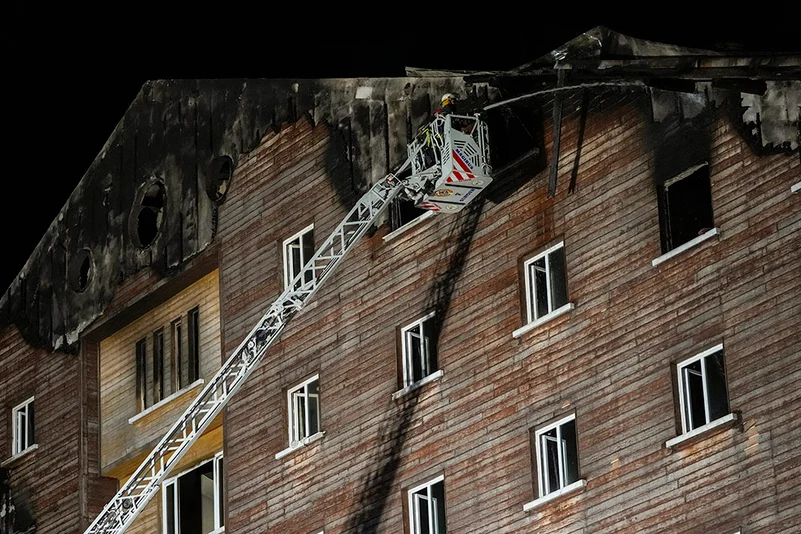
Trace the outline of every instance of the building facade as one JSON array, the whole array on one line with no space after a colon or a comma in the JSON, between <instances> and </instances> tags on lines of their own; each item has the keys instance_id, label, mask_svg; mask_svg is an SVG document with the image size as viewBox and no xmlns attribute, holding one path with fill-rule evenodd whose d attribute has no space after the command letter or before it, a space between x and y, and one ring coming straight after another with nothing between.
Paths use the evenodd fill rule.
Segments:
<instances>
[{"instance_id":1,"label":"building facade","mask_svg":"<svg viewBox=\"0 0 801 534\"><path fill-rule=\"evenodd\" d=\"M799 56L732 56L640 41L598 27L516 71L472 74L412 71L403 79L150 82L142 91L0 305L0 358L5 432L0 438L2 532L82 532L130 475L364 191L405 160L407 144L430 117L441 93L456 93L465 112L481 112L489 127L494 183L458 215L432 215L399 200L350 254L167 479L128 532L191 533L288 533L403 532L407 534L523 532L642 533L791 533L801 525L799 387L801 376L801 189Z\"/></svg>"}]
</instances>

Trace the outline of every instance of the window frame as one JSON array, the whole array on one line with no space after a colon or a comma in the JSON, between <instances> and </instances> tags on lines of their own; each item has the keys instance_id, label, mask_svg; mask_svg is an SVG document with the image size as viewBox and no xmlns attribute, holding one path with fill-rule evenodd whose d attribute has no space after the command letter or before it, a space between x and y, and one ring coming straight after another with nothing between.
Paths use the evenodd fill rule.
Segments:
<instances>
[{"instance_id":1,"label":"window frame","mask_svg":"<svg viewBox=\"0 0 801 534\"><path fill-rule=\"evenodd\" d=\"M556 251L560 249L565 249L564 241L562 240L550 246L543 251L536 254L523 261L526 316L526 324L538 324L545 321L566 306L570 305L567 288L567 272L566 251L564 252L565 260L564 271L566 303L558 307L554 306L552 291L553 281L552 283L551 255ZM535 289L535 284L532 279L530 266L542 258L545 258L545 273L546 285L547 313L536 317L536 311L537 305Z\"/></svg>"},{"instance_id":2,"label":"window frame","mask_svg":"<svg viewBox=\"0 0 801 534\"><path fill-rule=\"evenodd\" d=\"M210 458L204 460L190 468L183 471L165 480L162 484L161 490L162 498L162 513L161 530L162 534L171 534L168 528L168 493L169 486L173 486L172 499L172 504L174 512L173 517L172 533L177 534L180 530L180 505L178 479L204 466L213 461L212 469L214 486L213 500L214 514L214 529L211 534L221 534L225 532L225 489L222 479L224 471L224 453L220 451Z\"/></svg>"},{"instance_id":3,"label":"window frame","mask_svg":"<svg viewBox=\"0 0 801 534\"><path fill-rule=\"evenodd\" d=\"M657 193L660 236L660 247L661 255L665 256L675 251L682 251L706 239L698 239L703 236L710 237L709 232L717 229L714 222L714 210L711 186L711 169L708 161L704 161L687 168L683 171L659 184L657 188ZM674 244L676 228L672 222L670 195L670 187L691 177L703 169L706 169L706 177L709 183L709 211L711 226L700 228L695 236L678 244ZM706 232L699 232L705 228Z\"/></svg>"},{"instance_id":4,"label":"window frame","mask_svg":"<svg viewBox=\"0 0 801 534\"><path fill-rule=\"evenodd\" d=\"M433 522L435 515L431 513L432 506L430 502L436 502L431 495L431 488L437 484L442 483L442 490L443 496L445 495L444 480L444 475L440 475L420 484L412 487L407 490L408 524L410 534L420 534L419 526L420 514L415 514L416 508L415 494L423 489L427 489L427 496L429 504L428 510L429 530L430 534L439 534L437 524ZM443 497L442 507L442 511L447 532L447 520L446 499ZM434 508L437 513L439 509L434 504Z\"/></svg>"},{"instance_id":5,"label":"window frame","mask_svg":"<svg viewBox=\"0 0 801 534\"><path fill-rule=\"evenodd\" d=\"M579 451L577 419L576 414L572 413L534 430L534 453L535 471L537 475L537 486L538 494L537 501L554 498L560 495L582 481L581 472L581 465L579 459ZM550 482L547 478L547 471L545 462L547 458L542 449L541 442L543 435L556 428L556 441L558 445L561 435L561 427L570 421L574 422L575 430L576 480L568 482L566 469L567 459L562 457L566 454L563 447L557 446L557 470L560 483L559 488L550 488Z\"/></svg>"},{"instance_id":6,"label":"window frame","mask_svg":"<svg viewBox=\"0 0 801 534\"><path fill-rule=\"evenodd\" d=\"M719 420L726 418L732 411L729 403L728 380L726 372L724 344L720 343L701 352L691 357L676 363L676 377L680 427L680 436L686 435L712 424ZM720 352L724 364L723 377L726 399L727 414L711 420L711 409L709 396L706 359ZM684 370L697 361L701 361L701 380L703 396L705 423L693 428L691 403L686 398L689 392L685 382Z\"/></svg>"},{"instance_id":7,"label":"window frame","mask_svg":"<svg viewBox=\"0 0 801 534\"><path fill-rule=\"evenodd\" d=\"M439 351L436 345L437 339L434 340L434 350L436 355L433 363L435 368L431 369L426 373L422 375L420 379L414 380L411 348L407 340L407 336L412 329L419 326L420 330L420 340L422 344L425 338L424 331L424 323L436 317L436 311L433 311L401 327L399 333L400 337L401 377L401 389L409 387L422 382L427 378L435 374L440 370L439 359ZM421 345L420 351L421 357L421 371L424 367L428 367L432 365L430 351L425 345Z\"/></svg>"},{"instance_id":8,"label":"window frame","mask_svg":"<svg viewBox=\"0 0 801 534\"><path fill-rule=\"evenodd\" d=\"M145 411L149 407L147 403L147 391L148 387L147 372L147 335L135 342L135 363L136 385L136 391L137 413Z\"/></svg>"},{"instance_id":9,"label":"window frame","mask_svg":"<svg viewBox=\"0 0 801 534\"><path fill-rule=\"evenodd\" d=\"M36 446L36 424L35 407L34 403L35 399L35 394L11 409L12 429L12 457L20 455ZM19 415L24 411L25 420L25 444L24 448L21 441ZM33 412L33 421L31 421L31 412L30 407L34 407Z\"/></svg>"},{"instance_id":10,"label":"window frame","mask_svg":"<svg viewBox=\"0 0 801 534\"><path fill-rule=\"evenodd\" d=\"M321 401L321 397L319 379L319 374L316 374L288 389L287 390L287 423L289 448L293 449L301 446L305 441L322 432ZM305 402L304 417L306 435L302 436L295 434L296 427L295 423L296 419L295 400L292 395L300 389L306 390L307 386L317 380L317 428L316 432L310 432L309 403ZM308 399L309 393L304 390L304 396Z\"/></svg>"},{"instance_id":11,"label":"window frame","mask_svg":"<svg viewBox=\"0 0 801 534\"><path fill-rule=\"evenodd\" d=\"M289 288L292 281L299 274L300 274L315 252L314 231L314 222L283 241L281 249L283 268L283 288ZM291 254L287 254L288 247L292 245L294 241L298 241L300 253L300 260L301 264L297 274L293 275L289 274L294 271L294 261ZM304 258L304 245L303 238L311 232L311 256L308 258Z\"/></svg>"}]
</instances>

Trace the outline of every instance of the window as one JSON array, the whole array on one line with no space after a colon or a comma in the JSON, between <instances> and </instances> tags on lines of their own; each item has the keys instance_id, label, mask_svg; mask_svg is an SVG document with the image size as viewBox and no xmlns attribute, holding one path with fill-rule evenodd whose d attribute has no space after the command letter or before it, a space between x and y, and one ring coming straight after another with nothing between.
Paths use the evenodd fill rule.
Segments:
<instances>
[{"instance_id":1,"label":"window","mask_svg":"<svg viewBox=\"0 0 801 534\"><path fill-rule=\"evenodd\" d=\"M532 323L538 321L568 305L566 279L566 266L564 244L560 243L524 262L527 322Z\"/></svg>"},{"instance_id":2,"label":"window","mask_svg":"<svg viewBox=\"0 0 801 534\"><path fill-rule=\"evenodd\" d=\"M183 335L182 321L180 318L175 320L171 324L171 337L172 341L171 358L171 364L172 384L173 392L177 391L188 385L188 381L183 378L186 366L186 364L183 359Z\"/></svg>"},{"instance_id":3,"label":"window","mask_svg":"<svg viewBox=\"0 0 801 534\"><path fill-rule=\"evenodd\" d=\"M403 388L417 382L438 370L437 339L435 329L435 323L434 312L402 328L401 333L403 380Z\"/></svg>"},{"instance_id":4,"label":"window","mask_svg":"<svg viewBox=\"0 0 801 534\"><path fill-rule=\"evenodd\" d=\"M199 362L200 358L199 351L200 338L199 323L199 308L195 307L188 312L188 356L187 360L188 380L188 384L195 382L199 377Z\"/></svg>"},{"instance_id":5,"label":"window","mask_svg":"<svg viewBox=\"0 0 801 534\"><path fill-rule=\"evenodd\" d=\"M729 414L729 410L723 354L723 346L719 345L682 362L677 365L678 384L678 391L681 419L681 433L687 433L721 418Z\"/></svg>"},{"instance_id":6,"label":"window","mask_svg":"<svg viewBox=\"0 0 801 534\"><path fill-rule=\"evenodd\" d=\"M164 484L162 493L163 505L163 534L218 534L224 532L223 460L222 454L218 454L213 459L188 472L168 480Z\"/></svg>"},{"instance_id":7,"label":"window","mask_svg":"<svg viewBox=\"0 0 801 534\"><path fill-rule=\"evenodd\" d=\"M314 230L312 224L298 233L283 242L284 278L284 283L285 287L289 287L293 279L298 275L314 254ZM304 276L303 284L309 282L314 278L310 269Z\"/></svg>"},{"instance_id":8,"label":"window","mask_svg":"<svg viewBox=\"0 0 801 534\"><path fill-rule=\"evenodd\" d=\"M153 333L153 403L161 401L164 397L164 386L163 382L164 368L163 351L164 353L164 339L163 330L160 329Z\"/></svg>"},{"instance_id":9,"label":"window","mask_svg":"<svg viewBox=\"0 0 801 534\"><path fill-rule=\"evenodd\" d=\"M392 231L400 228L413 221L419 217L430 212L427 210L415 207L415 201L396 196L390 205L390 227Z\"/></svg>"},{"instance_id":10,"label":"window","mask_svg":"<svg viewBox=\"0 0 801 534\"><path fill-rule=\"evenodd\" d=\"M545 427L535 431L535 454L539 496L542 497L567 487L579 481L577 437L575 415L571 415Z\"/></svg>"},{"instance_id":11,"label":"window","mask_svg":"<svg viewBox=\"0 0 801 534\"><path fill-rule=\"evenodd\" d=\"M444 477L441 476L420 486L411 489L408 493L408 501L410 521L410 528L411 534L446 534L446 528L444 482Z\"/></svg>"},{"instance_id":12,"label":"window","mask_svg":"<svg viewBox=\"0 0 801 534\"><path fill-rule=\"evenodd\" d=\"M708 164L704 163L695 166L668 180L658 187L658 196L662 252L666 253L704 234L714 227L712 208L711 188Z\"/></svg>"},{"instance_id":13,"label":"window","mask_svg":"<svg viewBox=\"0 0 801 534\"><path fill-rule=\"evenodd\" d=\"M146 346L147 340L144 338L137 342L135 347L136 367L136 392L137 408L140 412L146 409L149 405L147 402L147 361Z\"/></svg>"},{"instance_id":14,"label":"window","mask_svg":"<svg viewBox=\"0 0 801 534\"><path fill-rule=\"evenodd\" d=\"M289 435L290 446L299 445L303 440L320 432L320 407L319 376L314 376L298 386L288 391Z\"/></svg>"},{"instance_id":15,"label":"window","mask_svg":"<svg viewBox=\"0 0 801 534\"><path fill-rule=\"evenodd\" d=\"M12 409L12 456L22 453L35 444L35 420L34 397L32 397Z\"/></svg>"}]
</instances>

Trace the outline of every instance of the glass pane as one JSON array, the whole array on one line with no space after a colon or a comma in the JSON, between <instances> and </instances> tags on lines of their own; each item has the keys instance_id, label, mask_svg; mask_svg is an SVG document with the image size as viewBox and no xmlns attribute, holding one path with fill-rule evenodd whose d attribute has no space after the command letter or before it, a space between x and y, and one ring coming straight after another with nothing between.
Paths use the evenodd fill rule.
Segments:
<instances>
[{"instance_id":1,"label":"glass pane","mask_svg":"<svg viewBox=\"0 0 801 534\"><path fill-rule=\"evenodd\" d=\"M531 266L531 275L533 286L534 309L535 315L534 320L546 315L549 311L548 304L545 262L544 257L536 261Z\"/></svg>"},{"instance_id":2,"label":"glass pane","mask_svg":"<svg viewBox=\"0 0 801 534\"><path fill-rule=\"evenodd\" d=\"M175 484L172 483L166 486L166 499L165 522L166 520L165 530L166 534L177 534L175 531Z\"/></svg>"},{"instance_id":3,"label":"glass pane","mask_svg":"<svg viewBox=\"0 0 801 534\"><path fill-rule=\"evenodd\" d=\"M26 440L24 444L24 448L31 446L36 443L35 438L35 417L34 402L30 402L27 407L27 425Z\"/></svg>"},{"instance_id":4,"label":"glass pane","mask_svg":"<svg viewBox=\"0 0 801 534\"><path fill-rule=\"evenodd\" d=\"M431 534L429 523L429 515L428 506L427 487L413 494L414 512L415 534Z\"/></svg>"},{"instance_id":5,"label":"glass pane","mask_svg":"<svg viewBox=\"0 0 801 534\"><path fill-rule=\"evenodd\" d=\"M703 386L701 372L701 361L699 360L683 368L686 392L685 397L687 416L687 430L692 430L706 424L706 419L703 392Z\"/></svg>"},{"instance_id":6,"label":"glass pane","mask_svg":"<svg viewBox=\"0 0 801 534\"><path fill-rule=\"evenodd\" d=\"M320 426L319 403L320 399L319 392L319 384L318 380L316 380L307 385L309 420L309 435L312 435L320 431Z\"/></svg>"},{"instance_id":7,"label":"glass pane","mask_svg":"<svg viewBox=\"0 0 801 534\"><path fill-rule=\"evenodd\" d=\"M724 363L723 358L723 352L719 351L705 359L707 383L707 388L710 416L711 420L715 420L728 414L729 410L726 387Z\"/></svg>"},{"instance_id":8,"label":"glass pane","mask_svg":"<svg viewBox=\"0 0 801 534\"><path fill-rule=\"evenodd\" d=\"M423 378L423 354L421 342L420 327L419 325L407 330L407 349L409 350L412 368L410 377L412 382L416 382Z\"/></svg>"},{"instance_id":9,"label":"glass pane","mask_svg":"<svg viewBox=\"0 0 801 534\"><path fill-rule=\"evenodd\" d=\"M301 267L305 266L313 256L314 252L314 237L313 230L311 230L302 236L302 242L303 251L302 256L302 262ZM308 271L304 277L304 282L309 283L313 278L312 271Z\"/></svg>"},{"instance_id":10,"label":"glass pane","mask_svg":"<svg viewBox=\"0 0 801 534\"><path fill-rule=\"evenodd\" d=\"M579 479L578 470L578 457L576 433L576 426L575 419L566 423L561 426L562 452L565 474L564 486L577 481Z\"/></svg>"},{"instance_id":11,"label":"glass pane","mask_svg":"<svg viewBox=\"0 0 801 534\"><path fill-rule=\"evenodd\" d=\"M433 524L434 524L435 534L446 534L445 503L444 482L438 482L431 487Z\"/></svg>"},{"instance_id":12,"label":"glass pane","mask_svg":"<svg viewBox=\"0 0 801 534\"><path fill-rule=\"evenodd\" d=\"M433 317L423 322L423 332L425 343L425 348L427 364L427 374L430 374L434 372L438 369L438 362L437 339L435 329L436 327L434 317Z\"/></svg>"},{"instance_id":13,"label":"glass pane","mask_svg":"<svg viewBox=\"0 0 801 534\"><path fill-rule=\"evenodd\" d=\"M566 270L565 252L563 247L552 252L549 256L549 261L550 275L552 310L557 309L567 303Z\"/></svg>"},{"instance_id":14,"label":"glass pane","mask_svg":"<svg viewBox=\"0 0 801 534\"><path fill-rule=\"evenodd\" d=\"M224 486L223 482L224 478L224 467L223 458L218 458L217 460L217 492L215 496L218 512L219 522L218 527L224 526L225 520L224 507L225 503L224 492Z\"/></svg>"},{"instance_id":15,"label":"glass pane","mask_svg":"<svg viewBox=\"0 0 801 534\"><path fill-rule=\"evenodd\" d=\"M541 435L541 442L540 444L542 457L542 473L544 484L544 490L546 494L556 490L560 488L558 468L558 445L556 439L556 430L555 428Z\"/></svg>"},{"instance_id":16,"label":"glass pane","mask_svg":"<svg viewBox=\"0 0 801 534\"><path fill-rule=\"evenodd\" d=\"M214 491L215 486L214 481L213 461L205 464L198 469L200 482L201 530L202 534L210 534L215 530L214 521Z\"/></svg>"},{"instance_id":17,"label":"glass pane","mask_svg":"<svg viewBox=\"0 0 801 534\"><path fill-rule=\"evenodd\" d=\"M293 439L300 440L306 436L305 415L306 410L305 393L303 389L293 393L294 417L294 426Z\"/></svg>"}]
</instances>

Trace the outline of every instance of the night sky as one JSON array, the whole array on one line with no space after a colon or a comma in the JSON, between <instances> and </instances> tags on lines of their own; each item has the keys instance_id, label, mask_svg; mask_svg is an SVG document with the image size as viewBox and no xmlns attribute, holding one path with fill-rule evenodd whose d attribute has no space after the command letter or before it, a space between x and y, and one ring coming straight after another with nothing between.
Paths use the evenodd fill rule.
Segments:
<instances>
[{"instance_id":1,"label":"night sky","mask_svg":"<svg viewBox=\"0 0 801 534\"><path fill-rule=\"evenodd\" d=\"M147 79L172 78L271 78L378 77L405 76L405 66L451 69L510 69L540 56L594 26L603 25L627 35L688 46L707 47L731 42L752 50L801 51L798 9L771 17L771 28L752 29L757 17L728 12L714 24L690 15L640 14L637 21L630 15L596 15L557 11L557 6L525 13L492 2L496 12L478 12L459 3L449 16L442 3L377 4L363 11L354 4L336 4L324 11L297 3L296 11L252 11L231 1L217 4L189 3L182 9L138 3L114 13L71 4L56 7L16 2L14 16L6 18L4 26L4 90L6 106L12 112L4 130L13 172L4 174L5 209L0 210L0 227L4 236L0 290L4 293ZM418 10L420 5L436 8L430 14Z\"/></svg>"}]
</instances>

